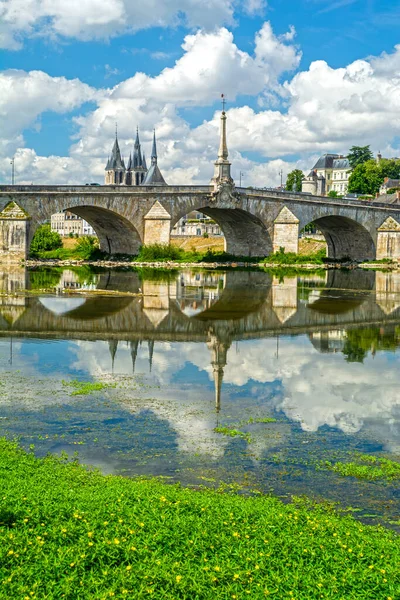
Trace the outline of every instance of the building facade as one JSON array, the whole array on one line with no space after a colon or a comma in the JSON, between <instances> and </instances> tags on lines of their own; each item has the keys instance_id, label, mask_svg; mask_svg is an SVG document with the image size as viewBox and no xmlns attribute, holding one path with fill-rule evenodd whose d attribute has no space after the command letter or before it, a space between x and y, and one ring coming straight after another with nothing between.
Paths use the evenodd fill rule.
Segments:
<instances>
[{"instance_id":1,"label":"building facade","mask_svg":"<svg viewBox=\"0 0 400 600\"><path fill-rule=\"evenodd\" d=\"M94 230L87 221L69 211L62 211L54 214L51 217L51 230L56 232L63 236L68 236L71 234L78 237L85 235L96 235Z\"/></svg>"},{"instance_id":2,"label":"building facade","mask_svg":"<svg viewBox=\"0 0 400 600\"><path fill-rule=\"evenodd\" d=\"M330 191L334 191L341 195L346 195L348 188L348 181L351 174L351 165L346 157L338 154L326 154L319 158L309 174L303 180L302 191L316 195L327 195Z\"/></svg>"},{"instance_id":3,"label":"building facade","mask_svg":"<svg viewBox=\"0 0 400 600\"><path fill-rule=\"evenodd\" d=\"M162 175L158 166L156 142L156 136L154 130L151 157L151 164L149 170L147 167L145 154L141 149L138 129L137 129L133 152L129 156L127 166L125 166L125 162L121 154L119 146L117 132L112 150L111 155L108 159L105 169L105 185L126 185L131 186L150 185L154 186L167 185Z\"/></svg>"},{"instance_id":4,"label":"building facade","mask_svg":"<svg viewBox=\"0 0 400 600\"><path fill-rule=\"evenodd\" d=\"M197 211L193 211L179 220L173 228L171 232L171 236L186 236L190 237L197 236L203 236L205 235L210 237L219 236L223 236L222 230L218 224L209 217Z\"/></svg>"}]
</instances>

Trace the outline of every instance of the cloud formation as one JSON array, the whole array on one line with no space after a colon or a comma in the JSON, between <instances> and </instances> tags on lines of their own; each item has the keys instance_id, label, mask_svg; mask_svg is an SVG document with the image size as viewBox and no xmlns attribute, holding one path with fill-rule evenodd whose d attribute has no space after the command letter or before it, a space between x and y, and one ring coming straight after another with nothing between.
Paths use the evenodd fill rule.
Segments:
<instances>
[{"instance_id":1,"label":"cloud formation","mask_svg":"<svg viewBox=\"0 0 400 600\"><path fill-rule=\"evenodd\" d=\"M15 153L21 158L20 171L16 160L16 175L19 182L77 183L92 180L102 182L106 160L111 148L116 120L119 125L121 151L126 157L132 149L136 125L140 126L142 145L149 151L153 126L157 129L160 165L168 183L204 183L210 179L218 145L219 111L194 128L189 125L184 112L196 107L212 105L223 89L231 105L239 98L252 96L258 102L259 110L245 103L228 110L228 142L234 178L243 170L246 185L271 186L279 184L279 172L282 168L285 174L293 168L309 169L318 154L325 152L346 152L352 144L371 144L374 151L380 149L388 156L398 155L398 150L390 145L400 133L400 78L396 75L400 67L400 44L391 53L356 61L344 67L334 69L324 61L314 61L307 70L298 71L302 54L295 43L295 30L291 27L286 34L277 37L267 21L255 35L253 52L245 52L238 47L231 32L224 27L212 31L202 30L185 37L182 46L183 54L174 64L154 76L139 72L112 88L96 90L80 81L53 77L41 72L7 71L0 75L0 116L3 138L0 154L0 173L8 178L10 157ZM61 113L77 109L88 101L95 102L96 108L73 118L75 135L68 157L38 157L34 150L24 148L23 131L36 126L39 115L49 110ZM296 74L282 83L282 77L297 70ZM46 160L58 168L46 169ZM280 102L277 108L271 100ZM254 161L254 152L260 158Z\"/></svg>"}]
</instances>

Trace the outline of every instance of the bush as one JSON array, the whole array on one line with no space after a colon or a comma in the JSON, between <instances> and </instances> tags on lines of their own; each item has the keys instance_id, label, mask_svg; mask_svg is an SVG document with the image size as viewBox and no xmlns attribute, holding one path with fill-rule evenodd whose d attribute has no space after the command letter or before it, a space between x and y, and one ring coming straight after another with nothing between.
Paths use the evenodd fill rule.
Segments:
<instances>
[{"instance_id":1,"label":"bush","mask_svg":"<svg viewBox=\"0 0 400 600\"><path fill-rule=\"evenodd\" d=\"M83 236L78 238L77 243L74 249L74 253L84 260L88 260L92 258L96 254L99 249L99 245L98 238L94 236Z\"/></svg>"},{"instance_id":2,"label":"bush","mask_svg":"<svg viewBox=\"0 0 400 600\"><path fill-rule=\"evenodd\" d=\"M271 255L266 258L267 263L274 263L282 265L287 264L306 264L310 263L317 264L322 264L326 256L326 249L324 248L320 250L314 254L310 255L302 255L289 252L290 253L285 253L284 248L281 247L278 251Z\"/></svg>"},{"instance_id":3,"label":"bush","mask_svg":"<svg viewBox=\"0 0 400 600\"><path fill-rule=\"evenodd\" d=\"M37 230L34 235L31 243L30 250L31 254L36 255L42 251L46 251L55 250L62 247L62 238L58 233L51 230L51 226L49 224L45 224L40 226Z\"/></svg>"},{"instance_id":4,"label":"bush","mask_svg":"<svg viewBox=\"0 0 400 600\"><path fill-rule=\"evenodd\" d=\"M387 194L395 194L398 190L399 192L400 188L398 187L393 187L395 188L390 188L387 190Z\"/></svg>"}]
</instances>

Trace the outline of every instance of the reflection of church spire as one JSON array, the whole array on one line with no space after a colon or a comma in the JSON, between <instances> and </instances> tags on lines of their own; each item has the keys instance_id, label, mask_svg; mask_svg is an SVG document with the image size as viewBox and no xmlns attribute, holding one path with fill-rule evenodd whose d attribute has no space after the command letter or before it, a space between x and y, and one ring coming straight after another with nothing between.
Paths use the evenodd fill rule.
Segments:
<instances>
[{"instance_id":1,"label":"reflection of church spire","mask_svg":"<svg viewBox=\"0 0 400 600\"><path fill-rule=\"evenodd\" d=\"M154 340L149 340L148 342L149 360L149 371L151 374L152 368L153 359L154 347Z\"/></svg>"},{"instance_id":2,"label":"reflection of church spire","mask_svg":"<svg viewBox=\"0 0 400 600\"><path fill-rule=\"evenodd\" d=\"M221 392L224 373L224 368L227 363L227 352L230 346L230 342L227 343L220 340L216 335L209 331L209 340L207 343L208 348L212 353L212 359L211 364L213 368L213 374L215 389L215 403L216 411L220 413L221 405Z\"/></svg>"},{"instance_id":3,"label":"reflection of church spire","mask_svg":"<svg viewBox=\"0 0 400 600\"><path fill-rule=\"evenodd\" d=\"M108 345L109 343L109 351L111 356L112 364L112 374L114 371L114 364L115 356L117 351L118 345L118 340L116 340L112 339L114 340L109 340Z\"/></svg>"},{"instance_id":4,"label":"reflection of church spire","mask_svg":"<svg viewBox=\"0 0 400 600\"><path fill-rule=\"evenodd\" d=\"M138 351L139 341L135 340L137 341L131 341L130 344L131 351L132 365L132 372L134 375L135 371L135 365L137 357Z\"/></svg>"}]
</instances>

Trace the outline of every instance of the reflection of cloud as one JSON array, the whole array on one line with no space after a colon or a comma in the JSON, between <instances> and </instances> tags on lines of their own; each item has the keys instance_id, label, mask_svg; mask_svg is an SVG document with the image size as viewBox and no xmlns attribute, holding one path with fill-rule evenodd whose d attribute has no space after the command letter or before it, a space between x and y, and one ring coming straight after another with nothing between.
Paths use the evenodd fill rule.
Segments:
<instances>
[{"instance_id":1,"label":"reflection of cloud","mask_svg":"<svg viewBox=\"0 0 400 600\"><path fill-rule=\"evenodd\" d=\"M371 428L378 432L381 440L393 439L397 435L393 420L397 420L400 409L400 374L397 368L397 355L377 354L374 359L368 357L364 364L346 362L342 354L319 354L305 336L294 338L280 338L279 343L273 338L240 342L238 352L232 346L228 352L228 361L223 382L242 387L252 380L264 384L280 381L283 395L269 400L278 410L282 410L289 418L300 423L304 431L315 431L325 425L337 428L346 433L352 433ZM161 387L158 397L162 397L168 404L166 410L155 407L155 412L170 420L172 415L173 425L178 432L182 446L188 448L195 438L207 435L209 424L189 418L184 409L186 394L190 396L191 402L202 402L203 394L196 400L197 388L193 386L183 394L174 388L172 395L167 391L174 377L183 367L185 362L192 363L201 371L205 371L212 381L211 355L204 344L182 343L156 343L153 362L153 372ZM120 353L117 364L119 371L130 372L129 353ZM147 371L146 359L143 353L137 364L139 371ZM87 363L90 353L84 350L78 354ZM257 400L262 395L258 385ZM171 409L175 402L178 408ZM224 411L224 397L221 404ZM196 432L194 437L189 432ZM388 442L393 447L394 442Z\"/></svg>"},{"instance_id":2,"label":"reflection of cloud","mask_svg":"<svg viewBox=\"0 0 400 600\"><path fill-rule=\"evenodd\" d=\"M59 315L65 314L74 309L80 306L85 303L86 299L84 298L70 298L46 297L42 297L38 299L42 305L48 310L54 314Z\"/></svg>"}]
</instances>

